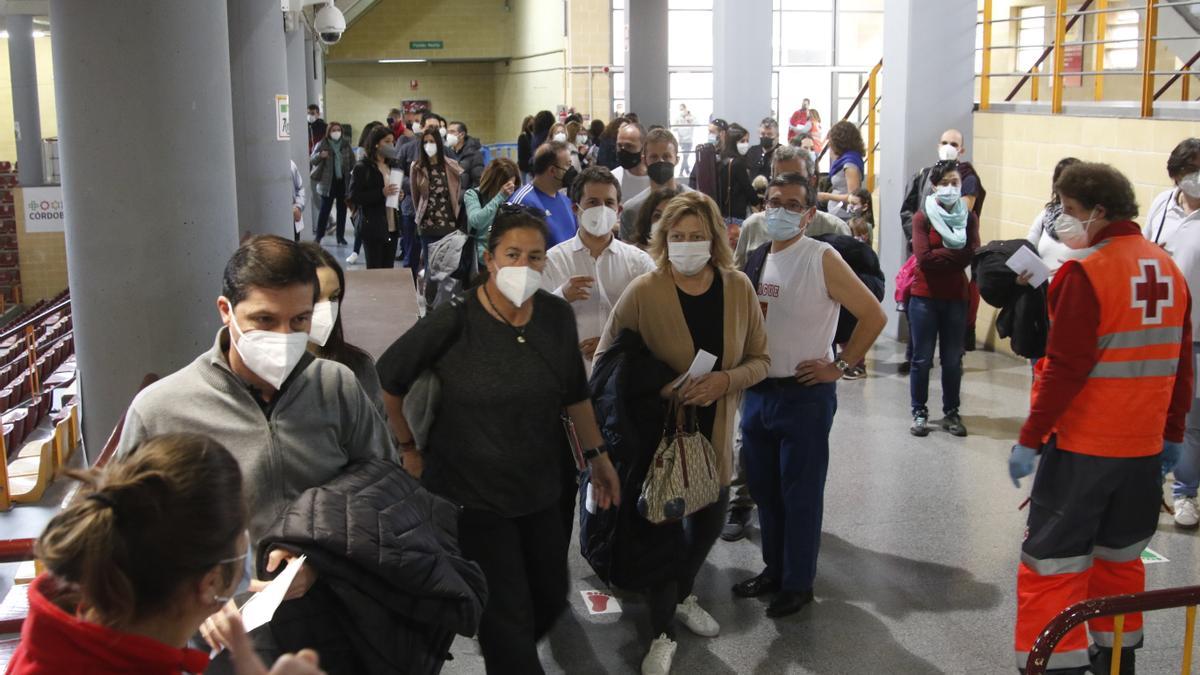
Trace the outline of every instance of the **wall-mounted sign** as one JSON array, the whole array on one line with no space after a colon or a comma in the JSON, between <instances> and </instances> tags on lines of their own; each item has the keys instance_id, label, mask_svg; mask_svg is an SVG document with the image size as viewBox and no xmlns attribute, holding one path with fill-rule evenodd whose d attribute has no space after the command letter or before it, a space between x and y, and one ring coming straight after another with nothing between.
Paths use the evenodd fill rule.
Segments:
<instances>
[{"instance_id":1,"label":"wall-mounted sign","mask_svg":"<svg viewBox=\"0 0 1200 675\"><path fill-rule=\"evenodd\" d=\"M412 79L409 84L410 90L416 91L419 87L419 81L416 79Z\"/></svg>"},{"instance_id":2,"label":"wall-mounted sign","mask_svg":"<svg viewBox=\"0 0 1200 675\"><path fill-rule=\"evenodd\" d=\"M40 233L65 232L65 222L62 186L22 188L21 195L24 226L26 233Z\"/></svg>"},{"instance_id":3,"label":"wall-mounted sign","mask_svg":"<svg viewBox=\"0 0 1200 675\"><path fill-rule=\"evenodd\" d=\"M285 141L290 139L290 124L289 95L275 95L275 101L277 128L277 140Z\"/></svg>"},{"instance_id":4,"label":"wall-mounted sign","mask_svg":"<svg viewBox=\"0 0 1200 675\"><path fill-rule=\"evenodd\" d=\"M424 40L422 41L410 41L410 50L439 50L444 48L444 43L440 40Z\"/></svg>"}]
</instances>

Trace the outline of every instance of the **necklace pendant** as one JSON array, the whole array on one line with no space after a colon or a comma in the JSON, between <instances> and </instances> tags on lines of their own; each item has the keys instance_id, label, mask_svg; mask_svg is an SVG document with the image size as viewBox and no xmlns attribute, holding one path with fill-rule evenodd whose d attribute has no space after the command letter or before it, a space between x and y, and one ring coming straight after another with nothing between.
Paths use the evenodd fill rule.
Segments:
<instances>
[{"instance_id":1,"label":"necklace pendant","mask_svg":"<svg viewBox=\"0 0 1200 675\"><path fill-rule=\"evenodd\" d=\"M517 338L518 343L524 344L526 341L525 337L523 335L519 335Z\"/></svg>"}]
</instances>

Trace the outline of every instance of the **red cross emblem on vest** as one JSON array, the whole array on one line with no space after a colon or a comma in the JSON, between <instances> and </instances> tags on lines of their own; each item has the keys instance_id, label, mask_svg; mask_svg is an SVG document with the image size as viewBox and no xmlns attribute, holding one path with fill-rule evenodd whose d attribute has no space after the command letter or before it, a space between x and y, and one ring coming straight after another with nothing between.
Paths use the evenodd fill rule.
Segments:
<instances>
[{"instance_id":1,"label":"red cross emblem on vest","mask_svg":"<svg viewBox=\"0 0 1200 675\"><path fill-rule=\"evenodd\" d=\"M1157 325L1163 323L1164 310L1174 305L1174 277L1168 274L1163 274L1158 259L1140 259L1137 264L1142 276L1131 278L1132 290L1132 308L1142 311L1142 325Z\"/></svg>"}]
</instances>

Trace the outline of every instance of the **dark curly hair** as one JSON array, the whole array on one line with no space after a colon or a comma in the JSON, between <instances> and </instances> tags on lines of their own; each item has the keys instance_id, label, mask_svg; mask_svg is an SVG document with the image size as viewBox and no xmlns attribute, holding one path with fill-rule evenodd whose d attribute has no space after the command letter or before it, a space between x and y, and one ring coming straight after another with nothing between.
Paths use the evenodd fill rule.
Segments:
<instances>
[{"instance_id":1,"label":"dark curly hair","mask_svg":"<svg viewBox=\"0 0 1200 675\"><path fill-rule=\"evenodd\" d=\"M1133 219L1138 215L1139 209L1133 188L1128 178L1108 164L1085 162L1080 162L1064 169L1055 184L1055 191L1062 196L1075 199L1085 208L1089 210L1099 207L1105 208L1105 219L1111 222Z\"/></svg>"},{"instance_id":2,"label":"dark curly hair","mask_svg":"<svg viewBox=\"0 0 1200 675\"><path fill-rule=\"evenodd\" d=\"M1168 176L1174 180L1178 180L1187 175L1196 171L1198 166L1197 157L1200 153L1200 139L1194 138L1188 138L1178 144L1171 153L1167 162Z\"/></svg>"},{"instance_id":3,"label":"dark curly hair","mask_svg":"<svg viewBox=\"0 0 1200 675\"><path fill-rule=\"evenodd\" d=\"M833 125L828 134L828 140L832 151L840 155L851 151L856 152L865 157L866 151L862 136L858 128L854 123L843 120Z\"/></svg>"}]
</instances>

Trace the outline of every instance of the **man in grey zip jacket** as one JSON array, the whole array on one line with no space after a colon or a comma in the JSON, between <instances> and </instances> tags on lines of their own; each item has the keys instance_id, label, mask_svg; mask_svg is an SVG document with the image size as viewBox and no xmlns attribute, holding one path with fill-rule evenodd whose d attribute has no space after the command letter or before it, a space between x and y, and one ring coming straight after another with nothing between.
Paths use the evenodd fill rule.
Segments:
<instances>
[{"instance_id":1,"label":"man in grey zip jacket","mask_svg":"<svg viewBox=\"0 0 1200 675\"><path fill-rule=\"evenodd\" d=\"M249 240L233 255L225 270L222 295L217 304L225 326L218 331L212 348L185 367L144 390L132 401L116 452L123 457L146 439L159 434L183 431L208 435L226 447L240 463L250 516L250 537L254 547L280 515L305 491L336 479L353 461L377 458L398 461L387 426L351 371L343 365L299 351L299 337L286 360L296 365L271 370L253 355L263 347L249 344L265 337L279 341L281 335L307 334L318 286L315 268L296 243L269 235ZM293 584L293 595L302 595L316 578ZM274 567L291 556L281 551L272 553ZM283 381L273 387L270 380Z\"/></svg>"}]
</instances>

